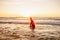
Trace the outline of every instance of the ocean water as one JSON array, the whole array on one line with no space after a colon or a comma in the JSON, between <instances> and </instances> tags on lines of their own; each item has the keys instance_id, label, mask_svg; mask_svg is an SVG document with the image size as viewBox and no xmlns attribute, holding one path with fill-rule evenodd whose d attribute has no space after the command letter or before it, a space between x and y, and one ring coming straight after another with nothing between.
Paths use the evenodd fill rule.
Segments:
<instances>
[{"instance_id":1,"label":"ocean water","mask_svg":"<svg viewBox=\"0 0 60 40\"><path fill-rule=\"evenodd\" d=\"M60 29L60 18L33 18L35 22L35 25L36 25L36 29L39 29L40 27L42 29L48 30L48 29L56 29L57 30L57 29ZM28 27L31 25L29 23L30 23L30 19L29 18L9 18L8 16L6 19L4 16L3 18L0 18L0 25L4 25L7 26L7 25L13 26L13 27L16 26L17 27L17 26L22 26L22 27L25 27L26 26ZM14 25L14 26L13 26Z\"/></svg>"},{"instance_id":2,"label":"ocean water","mask_svg":"<svg viewBox=\"0 0 60 40\"><path fill-rule=\"evenodd\" d=\"M29 24L30 22L29 18L0 18L0 40L9 40L7 39L12 40L60 40L60 18L33 18L36 24L36 27L34 31L36 32L34 33L32 33L29 26L31 25Z\"/></svg>"}]
</instances>

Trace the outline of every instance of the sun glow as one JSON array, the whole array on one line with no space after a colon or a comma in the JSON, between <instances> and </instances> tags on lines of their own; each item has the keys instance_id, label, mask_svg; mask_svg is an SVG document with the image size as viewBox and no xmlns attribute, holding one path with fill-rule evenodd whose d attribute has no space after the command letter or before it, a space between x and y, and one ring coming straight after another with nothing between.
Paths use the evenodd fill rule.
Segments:
<instances>
[{"instance_id":1,"label":"sun glow","mask_svg":"<svg viewBox=\"0 0 60 40\"><path fill-rule=\"evenodd\" d=\"M56 0L52 0L54 1L50 0L52 1L46 0L23 0L25 1L21 0L0 0L0 17L28 17L32 16L33 17L60 17L60 1Z\"/></svg>"},{"instance_id":2,"label":"sun glow","mask_svg":"<svg viewBox=\"0 0 60 40\"><path fill-rule=\"evenodd\" d=\"M25 10L21 12L21 15L25 17L30 17L32 14L33 13L27 10Z\"/></svg>"}]
</instances>

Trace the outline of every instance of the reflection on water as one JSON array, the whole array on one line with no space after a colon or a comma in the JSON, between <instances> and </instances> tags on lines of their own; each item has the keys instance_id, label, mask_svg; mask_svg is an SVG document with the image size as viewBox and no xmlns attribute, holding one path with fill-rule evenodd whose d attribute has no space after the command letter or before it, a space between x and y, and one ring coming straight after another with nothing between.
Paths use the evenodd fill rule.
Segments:
<instances>
[{"instance_id":1,"label":"reflection on water","mask_svg":"<svg viewBox=\"0 0 60 40\"><path fill-rule=\"evenodd\" d=\"M35 33L32 33L30 29L29 30L29 25L21 24L0 24L0 40L9 40L7 39L12 40L60 40L60 26L55 26L57 25L53 26L55 25L36 25Z\"/></svg>"},{"instance_id":2,"label":"reflection on water","mask_svg":"<svg viewBox=\"0 0 60 40\"><path fill-rule=\"evenodd\" d=\"M34 29L45 30L60 30L60 26L58 25L42 25L36 24L36 28ZM28 30L30 25L28 24L0 24L0 27L13 27L11 28L19 27L24 28L25 26Z\"/></svg>"},{"instance_id":3,"label":"reflection on water","mask_svg":"<svg viewBox=\"0 0 60 40\"><path fill-rule=\"evenodd\" d=\"M29 25L29 22L27 24L24 24L24 22L27 22L27 20L29 21L28 19L26 20L25 19L19 19L18 21L17 19L0 19L0 40L60 40L60 25L59 24L60 24L60 20L51 20L51 19L47 20L45 19L45 20L42 20L40 19L40 20L35 20L36 23L35 33L32 33L29 27L30 25ZM58 24L58 25L55 25L55 24ZM17 23L15 23L16 21ZM22 22L22 24L20 22ZM4 23L5 22L5 23ZM7 22L7 23L6 23ZM10 23L9 22L10 22ZM11 23L12 22L12 23ZM14 23L13 22L14 22ZM18 22L19 22L19 23ZM20 23L20 24L19 23ZM53 24L54 24L54 25Z\"/></svg>"},{"instance_id":4,"label":"reflection on water","mask_svg":"<svg viewBox=\"0 0 60 40\"><path fill-rule=\"evenodd\" d=\"M34 18L36 19L33 18L34 20L36 23L37 24L50 25L59 25L60 27L60 19L58 18L40 18L42 19L38 18ZM0 18L0 23L7 23L20 24L29 24L30 21L29 18Z\"/></svg>"}]
</instances>

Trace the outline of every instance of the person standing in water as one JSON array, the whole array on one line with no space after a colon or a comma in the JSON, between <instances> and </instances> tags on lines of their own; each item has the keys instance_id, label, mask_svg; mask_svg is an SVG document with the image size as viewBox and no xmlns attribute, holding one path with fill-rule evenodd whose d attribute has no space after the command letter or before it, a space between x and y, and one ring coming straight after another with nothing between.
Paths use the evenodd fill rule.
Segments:
<instances>
[{"instance_id":1,"label":"person standing in water","mask_svg":"<svg viewBox=\"0 0 60 40\"><path fill-rule=\"evenodd\" d=\"M30 19L30 28L33 33L35 28L35 23L33 19L32 18L31 16Z\"/></svg>"}]
</instances>

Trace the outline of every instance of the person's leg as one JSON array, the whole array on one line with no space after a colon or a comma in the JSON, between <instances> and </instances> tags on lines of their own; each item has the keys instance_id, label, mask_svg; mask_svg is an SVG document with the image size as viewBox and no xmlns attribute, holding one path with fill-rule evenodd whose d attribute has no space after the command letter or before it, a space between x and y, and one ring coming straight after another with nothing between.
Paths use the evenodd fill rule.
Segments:
<instances>
[{"instance_id":1,"label":"person's leg","mask_svg":"<svg viewBox=\"0 0 60 40\"><path fill-rule=\"evenodd\" d=\"M36 25L31 25L33 26L30 26L31 31L34 32L35 26Z\"/></svg>"},{"instance_id":2,"label":"person's leg","mask_svg":"<svg viewBox=\"0 0 60 40\"><path fill-rule=\"evenodd\" d=\"M33 26L31 30L33 33L34 31L35 27Z\"/></svg>"},{"instance_id":3,"label":"person's leg","mask_svg":"<svg viewBox=\"0 0 60 40\"><path fill-rule=\"evenodd\" d=\"M31 31L34 32L35 32L33 28Z\"/></svg>"}]
</instances>

